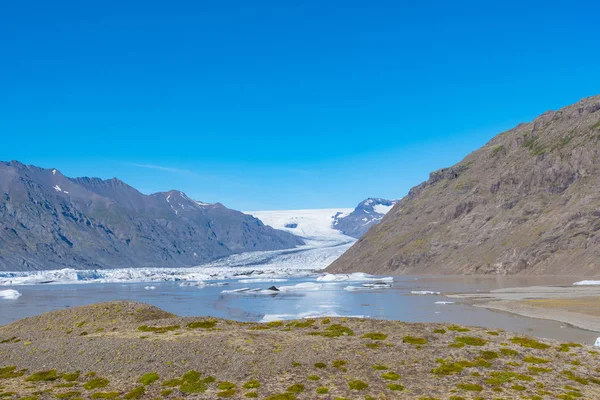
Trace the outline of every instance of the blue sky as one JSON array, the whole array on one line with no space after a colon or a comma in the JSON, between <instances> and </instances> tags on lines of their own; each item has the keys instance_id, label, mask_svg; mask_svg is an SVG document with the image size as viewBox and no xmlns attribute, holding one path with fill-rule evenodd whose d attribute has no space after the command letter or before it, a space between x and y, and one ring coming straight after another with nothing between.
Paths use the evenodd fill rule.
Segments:
<instances>
[{"instance_id":1,"label":"blue sky","mask_svg":"<svg viewBox=\"0 0 600 400\"><path fill-rule=\"evenodd\" d=\"M60 169L66 176L118 177L146 193L179 188L198 200L222 203L241 210L336 207L352 207L366 197L397 198L428 177L430 171L454 164L496 134L549 109L556 109L600 92L600 46L598 40L599 2L533 1L435 1L413 2L385 1L148 1L58 2L39 1L5 2L0 11L0 158Z\"/></svg>"}]
</instances>

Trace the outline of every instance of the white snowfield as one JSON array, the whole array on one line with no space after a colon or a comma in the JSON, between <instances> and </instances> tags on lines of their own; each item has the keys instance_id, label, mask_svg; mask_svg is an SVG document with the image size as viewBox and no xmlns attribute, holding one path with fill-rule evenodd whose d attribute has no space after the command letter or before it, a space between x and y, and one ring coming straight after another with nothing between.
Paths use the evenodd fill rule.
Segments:
<instances>
[{"instance_id":1,"label":"white snowfield","mask_svg":"<svg viewBox=\"0 0 600 400\"><path fill-rule=\"evenodd\" d=\"M44 271L20 272L0 272L0 286L47 284L131 282L191 281L195 282L230 279L262 279L265 283L267 279L283 279L288 277L312 275L325 268L345 252L357 240L331 228L333 217L337 212L348 212L352 209L342 208L338 209L267 211L248 212L261 220L266 224L278 229L286 230L304 238L306 244L292 249L269 251L250 252L234 255L195 267L183 268L129 268L98 270L87 270L67 269ZM285 224L297 224L297 228L285 228Z\"/></svg>"}]
</instances>

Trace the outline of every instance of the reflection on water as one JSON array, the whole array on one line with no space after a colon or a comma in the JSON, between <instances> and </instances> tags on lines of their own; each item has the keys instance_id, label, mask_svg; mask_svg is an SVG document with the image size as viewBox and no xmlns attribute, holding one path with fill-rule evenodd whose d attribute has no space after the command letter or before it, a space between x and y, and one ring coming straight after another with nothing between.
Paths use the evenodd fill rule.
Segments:
<instances>
[{"instance_id":1,"label":"reflection on water","mask_svg":"<svg viewBox=\"0 0 600 400\"><path fill-rule=\"evenodd\" d=\"M274 295L222 294L223 289L230 290L245 287L266 289L274 283L240 283L230 280L227 287L206 287L201 289L193 286L179 286L177 282L151 283L157 290L144 290L145 284L140 283L124 284L89 284L21 286L17 289L24 295L15 300L0 300L0 324L5 324L18 319L52 310L112 300L131 300L149 303L175 314L186 316L206 315L243 321L260 321L274 315L284 315L288 318L300 315L315 315L334 314L344 316L365 316L381 319L391 319L412 322L444 322L497 328L566 341L593 343L598 334L568 327L556 322L528 318L474 307L458 301L454 304L434 304L447 299L442 296L411 295L410 290L435 291L446 293L488 291L495 288L538 285L571 285L575 278L511 277L417 277L404 276L395 278L394 287L390 289L355 291L343 290L345 286L357 284L345 282L326 283L318 290L291 291ZM293 285L303 282L315 282L314 278L295 278L283 283L275 283L275 285Z\"/></svg>"}]
</instances>

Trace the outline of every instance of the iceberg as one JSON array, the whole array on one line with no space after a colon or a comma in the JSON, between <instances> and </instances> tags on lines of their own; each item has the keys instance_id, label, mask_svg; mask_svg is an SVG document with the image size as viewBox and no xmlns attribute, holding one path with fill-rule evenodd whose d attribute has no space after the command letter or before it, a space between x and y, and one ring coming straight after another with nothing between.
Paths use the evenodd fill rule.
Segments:
<instances>
[{"instance_id":1,"label":"iceberg","mask_svg":"<svg viewBox=\"0 0 600 400\"><path fill-rule=\"evenodd\" d=\"M455 302L449 301L437 301L433 304L444 305L455 304Z\"/></svg>"},{"instance_id":2,"label":"iceberg","mask_svg":"<svg viewBox=\"0 0 600 400\"><path fill-rule=\"evenodd\" d=\"M582 281L581 281L573 283L573 285L578 286L587 286L596 285L600 285L600 280L584 280Z\"/></svg>"},{"instance_id":3,"label":"iceberg","mask_svg":"<svg viewBox=\"0 0 600 400\"><path fill-rule=\"evenodd\" d=\"M353 273L349 274L327 274L317 277L317 281L326 282L354 281L372 281L393 282L394 278L392 277L380 277L363 273Z\"/></svg>"},{"instance_id":4,"label":"iceberg","mask_svg":"<svg viewBox=\"0 0 600 400\"><path fill-rule=\"evenodd\" d=\"M410 293L414 295L440 295L440 292L432 291L411 291Z\"/></svg>"},{"instance_id":5,"label":"iceberg","mask_svg":"<svg viewBox=\"0 0 600 400\"><path fill-rule=\"evenodd\" d=\"M12 289L7 289L9 290L1 290L0 293L0 299L15 299L19 298L22 294L21 293L17 291Z\"/></svg>"}]
</instances>

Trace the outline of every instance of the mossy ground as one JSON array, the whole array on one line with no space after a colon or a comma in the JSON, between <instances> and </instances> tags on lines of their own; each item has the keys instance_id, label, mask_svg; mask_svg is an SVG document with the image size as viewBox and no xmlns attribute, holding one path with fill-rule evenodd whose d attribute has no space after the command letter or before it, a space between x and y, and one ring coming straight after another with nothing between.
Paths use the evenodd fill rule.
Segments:
<instances>
[{"instance_id":1,"label":"mossy ground","mask_svg":"<svg viewBox=\"0 0 600 400\"><path fill-rule=\"evenodd\" d=\"M600 354L592 348L573 343L560 343L478 328L437 324L413 324L391 321L332 318L261 324L242 323L215 319L179 318L143 304L118 302L65 310L20 321L0 328L0 398L9 400L152 399L176 400L181 398L210 399L224 398L239 399L255 398L264 400L343 399L600 399ZM143 326L148 337L140 338L139 326ZM81 336L79 331L85 326L89 334Z\"/></svg>"}]
</instances>

